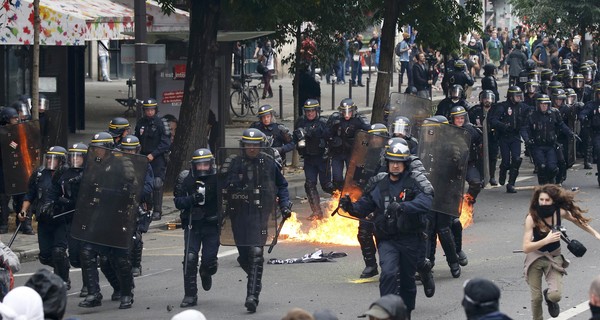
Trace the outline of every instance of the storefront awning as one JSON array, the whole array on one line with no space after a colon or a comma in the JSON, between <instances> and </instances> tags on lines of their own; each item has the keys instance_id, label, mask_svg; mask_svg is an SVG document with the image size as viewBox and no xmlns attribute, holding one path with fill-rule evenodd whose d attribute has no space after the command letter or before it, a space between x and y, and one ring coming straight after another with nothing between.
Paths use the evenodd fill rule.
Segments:
<instances>
[{"instance_id":1,"label":"storefront awning","mask_svg":"<svg viewBox=\"0 0 600 320\"><path fill-rule=\"evenodd\" d=\"M134 30L134 14L133 1L123 0L40 0L41 31L40 36L40 45L85 45L85 41L92 40L110 40L131 38L124 33ZM33 0L19 0L10 2L5 1L0 14L0 44L14 45L29 44L33 43ZM187 31L189 26L189 14L181 10L177 10L169 16L163 14L158 3L154 1L146 1L147 20L146 24L149 32L178 32Z\"/></svg>"},{"instance_id":2,"label":"storefront awning","mask_svg":"<svg viewBox=\"0 0 600 320\"><path fill-rule=\"evenodd\" d=\"M217 42L226 42L241 41L258 38L269 35L274 33L274 31L217 31ZM188 41L189 37L189 33L187 30L178 32L174 31L166 31L162 32L158 31L149 31L147 34L147 43L155 43L160 40L183 41ZM134 36L134 32L125 32L125 35L132 37Z\"/></svg>"}]
</instances>

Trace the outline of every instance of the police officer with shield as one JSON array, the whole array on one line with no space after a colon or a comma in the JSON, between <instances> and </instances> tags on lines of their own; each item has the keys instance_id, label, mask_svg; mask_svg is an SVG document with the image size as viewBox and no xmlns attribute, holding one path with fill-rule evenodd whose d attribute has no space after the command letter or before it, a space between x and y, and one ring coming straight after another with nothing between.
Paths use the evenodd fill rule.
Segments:
<instances>
[{"instance_id":1,"label":"police officer with shield","mask_svg":"<svg viewBox=\"0 0 600 320\"><path fill-rule=\"evenodd\" d=\"M184 259L183 263L184 297L180 305L183 308L197 306L197 283L198 263L200 258L200 276L203 289L207 291L211 289L212 283L212 277L217 271L218 266L217 257L219 246L217 211L217 182L215 158L209 149L201 148L193 152L189 170L184 170L179 174L174 191L174 202L177 209L181 210L180 216L184 230ZM202 250L201 260L199 254L201 246Z\"/></svg>"},{"instance_id":2,"label":"police officer with shield","mask_svg":"<svg viewBox=\"0 0 600 320\"><path fill-rule=\"evenodd\" d=\"M579 114L579 118L580 118L582 122L588 121L591 134L591 139L595 156L600 159L600 84L596 84L594 88L594 100L586 103L583 109ZM596 164L597 164L597 170L598 182L600 186L600 161L599 159Z\"/></svg>"},{"instance_id":3,"label":"police officer with shield","mask_svg":"<svg viewBox=\"0 0 600 320\"><path fill-rule=\"evenodd\" d=\"M226 207L225 212L221 212L221 246L227 234L225 228L232 231L232 236L239 253L238 262L248 277L245 307L251 313L255 312L259 302L259 297L262 287L262 277L264 261L263 250L268 237L273 235L268 229L274 219L277 204L281 212L282 218L286 219L291 216L291 204L289 199L288 184L272 154L272 149L268 147L265 134L254 128L244 130L240 143L240 149L233 150L240 153L226 158L226 163L222 165L220 173L224 176L218 181L224 184L218 188L222 193L222 208ZM221 149L220 152L228 149ZM277 235L275 231L275 240Z\"/></svg>"},{"instance_id":4,"label":"police officer with shield","mask_svg":"<svg viewBox=\"0 0 600 320\"><path fill-rule=\"evenodd\" d=\"M163 184L166 172L166 166L167 164L166 155L169 151L171 143L169 127L165 119L158 116L158 105L156 99L147 99L142 101L142 109L144 116L137 121L135 128L135 135L140 140L141 146L140 154L147 156L153 170L155 181L154 180L153 211L153 220L160 220L162 216Z\"/></svg>"},{"instance_id":5,"label":"police officer with shield","mask_svg":"<svg viewBox=\"0 0 600 320\"><path fill-rule=\"evenodd\" d=\"M340 202L341 209L358 218L363 219L372 213L379 254L381 270L380 283L380 295L395 294L400 295L406 304L409 315L415 307L416 293L415 273L419 262L419 252L425 251L425 243L421 235L423 227L423 216L431 207L433 195L433 188L424 175L416 181L406 169L409 167L410 152L407 146L397 142L387 148L385 157L389 172L377 174L369 183L370 187L357 202L352 203L349 197L341 197Z\"/></svg>"},{"instance_id":6,"label":"police officer with shield","mask_svg":"<svg viewBox=\"0 0 600 320\"><path fill-rule=\"evenodd\" d=\"M483 136L484 149L483 152L487 151L487 159L484 152L481 162L488 161L488 165L489 183L493 186L497 186L498 184L495 176L498 152L498 139L495 130L491 127L490 116L497 108L495 101L496 99L493 92L490 90L482 90L479 95L479 99L480 103L472 107L468 112L468 116L470 121L477 129L481 130L483 135L487 135L487 147L485 136ZM482 169L484 178L486 173L484 162L479 165Z\"/></svg>"},{"instance_id":7,"label":"police officer with shield","mask_svg":"<svg viewBox=\"0 0 600 320\"><path fill-rule=\"evenodd\" d=\"M370 126L367 121L362 115L358 114L357 107L351 98L344 98L338 107L338 112L333 113L328 119L327 126L329 128L328 141L333 183L333 187L337 190L341 190L344 184L344 168L348 168L355 137L356 134L359 130L368 131Z\"/></svg>"},{"instance_id":8,"label":"police officer with shield","mask_svg":"<svg viewBox=\"0 0 600 320\"><path fill-rule=\"evenodd\" d=\"M310 220L319 220L323 218L323 213L320 204L320 197L317 188L317 177L324 192L333 193L333 187L325 159L327 135L328 131L325 118L320 116L321 107L318 101L314 99L307 99L303 107L304 115L296 122L293 134L294 142L299 153L304 158L305 190L312 213L308 218Z\"/></svg>"},{"instance_id":9,"label":"police officer with shield","mask_svg":"<svg viewBox=\"0 0 600 320\"><path fill-rule=\"evenodd\" d=\"M62 208L56 203L49 198L54 177L59 178L67 163L66 159L67 151L64 147L54 146L49 148L44 157L44 165L33 172L29 180L29 190L24 199L21 213L19 213L19 219L23 222L26 218L26 213L33 204L33 211L38 222L38 229L39 259L42 264L53 267L55 274L61 277L69 291L70 287L69 270L70 266L67 254L69 232L68 228L69 224L66 216L58 216Z\"/></svg>"},{"instance_id":10,"label":"police officer with shield","mask_svg":"<svg viewBox=\"0 0 600 320\"><path fill-rule=\"evenodd\" d=\"M455 83L449 90L448 97L444 98L438 105L435 115L441 115L449 119L450 117L450 110L454 107L458 106L462 106L464 109L468 110L472 107L468 103L464 97L464 91L463 87Z\"/></svg>"},{"instance_id":11,"label":"police officer with shield","mask_svg":"<svg viewBox=\"0 0 600 320\"><path fill-rule=\"evenodd\" d=\"M403 138L407 142L410 151L413 155L417 153L418 147L418 141L412 134L412 128L410 120L406 117L402 116L396 116L390 126L389 130L392 136L392 137L396 137Z\"/></svg>"},{"instance_id":12,"label":"police officer with shield","mask_svg":"<svg viewBox=\"0 0 600 320\"><path fill-rule=\"evenodd\" d=\"M269 105L264 105L258 108L257 116L260 120L251 124L250 128L254 128L259 130L265 134L267 141L274 150L276 150L281 158L282 164L284 167L286 163L286 154L294 149L294 142L288 128L282 124L276 123L275 114L273 107Z\"/></svg>"}]
</instances>

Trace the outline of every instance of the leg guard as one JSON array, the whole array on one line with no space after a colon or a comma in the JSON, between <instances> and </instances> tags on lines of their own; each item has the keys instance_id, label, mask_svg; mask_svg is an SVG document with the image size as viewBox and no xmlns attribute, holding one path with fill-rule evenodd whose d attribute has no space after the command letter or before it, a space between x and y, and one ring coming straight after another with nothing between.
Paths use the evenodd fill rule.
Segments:
<instances>
[{"instance_id":1,"label":"leg guard","mask_svg":"<svg viewBox=\"0 0 600 320\"><path fill-rule=\"evenodd\" d=\"M541 185L548 183L547 179L546 166L545 164L541 164L537 166L537 172L538 184Z\"/></svg>"},{"instance_id":2,"label":"leg guard","mask_svg":"<svg viewBox=\"0 0 600 320\"><path fill-rule=\"evenodd\" d=\"M133 301L133 280L131 263L127 255L117 256L113 258L113 266L117 272L120 286L120 290L121 296L119 309L124 309L131 308Z\"/></svg>"},{"instance_id":3,"label":"leg guard","mask_svg":"<svg viewBox=\"0 0 600 320\"><path fill-rule=\"evenodd\" d=\"M504 185L506 181L507 173L507 172L510 168L510 164L509 166L506 166L501 163L499 167L499 179L498 181L500 185Z\"/></svg>"},{"instance_id":4,"label":"leg guard","mask_svg":"<svg viewBox=\"0 0 600 320\"><path fill-rule=\"evenodd\" d=\"M553 168L555 169L547 169L546 172L546 179L548 182L549 183L562 183L560 182L555 180L559 170L558 168Z\"/></svg>"},{"instance_id":5,"label":"leg guard","mask_svg":"<svg viewBox=\"0 0 600 320\"><path fill-rule=\"evenodd\" d=\"M187 273L184 272L183 276L184 282L184 298L179 306L183 308L194 306L197 305L197 282L198 260L198 255L192 252L189 252L187 257ZM181 264L186 263L185 261Z\"/></svg>"},{"instance_id":6,"label":"leg guard","mask_svg":"<svg viewBox=\"0 0 600 320\"><path fill-rule=\"evenodd\" d=\"M134 277L141 275L141 264L143 247L143 243L142 236L141 232L136 232L130 254L131 263L132 267L132 273Z\"/></svg>"},{"instance_id":7,"label":"leg guard","mask_svg":"<svg viewBox=\"0 0 600 320\"><path fill-rule=\"evenodd\" d=\"M163 182L162 178L158 177L155 177L154 181L153 202L153 219L160 220L162 215L163 193Z\"/></svg>"},{"instance_id":8,"label":"leg guard","mask_svg":"<svg viewBox=\"0 0 600 320\"><path fill-rule=\"evenodd\" d=\"M40 263L47 266L54 268L54 262L52 258L52 256L47 256L39 254L38 253L38 258Z\"/></svg>"},{"instance_id":9,"label":"leg guard","mask_svg":"<svg viewBox=\"0 0 600 320\"><path fill-rule=\"evenodd\" d=\"M512 161L509 173L509 178L508 183L513 186L514 186L519 173L519 169L521 165L522 161L522 158L518 158L513 163Z\"/></svg>"},{"instance_id":10,"label":"leg guard","mask_svg":"<svg viewBox=\"0 0 600 320\"><path fill-rule=\"evenodd\" d=\"M80 305L78 306L87 308L92 307L100 306L102 303L102 296L100 292L98 271L97 269L98 263L97 254L95 251L88 248L82 248L81 253L82 275L84 283L87 288L88 294L86 298L78 304Z\"/></svg>"},{"instance_id":11,"label":"leg guard","mask_svg":"<svg viewBox=\"0 0 600 320\"><path fill-rule=\"evenodd\" d=\"M469 186L467 192L469 194L470 194L474 202L478 195L481 191L482 187L481 188L481 183L480 181L476 181L474 182L469 182Z\"/></svg>"},{"instance_id":12,"label":"leg guard","mask_svg":"<svg viewBox=\"0 0 600 320\"><path fill-rule=\"evenodd\" d=\"M111 297L111 301L118 301L120 298L120 285L118 276L110 261L108 256L101 255L99 261L100 268L102 272L106 278L113 289L113 293Z\"/></svg>"},{"instance_id":13,"label":"leg guard","mask_svg":"<svg viewBox=\"0 0 600 320\"><path fill-rule=\"evenodd\" d=\"M70 288L69 270L70 266L69 261L65 248L59 247L54 247L52 251L52 258L54 266L54 273L62 278L62 279L67 285L68 291Z\"/></svg>"},{"instance_id":14,"label":"leg guard","mask_svg":"<svg viewBox=\"0 0 600 320\"><path fill-rule=\"evenodd\" d=\"M264 258L263 255L263 247L251 247L250 250L250 256L249 256L251 264L250 268L250 272L248 276L247 291L247 296L245 306L249 312L255 312L257 306L259 302L259 295L261 291L262 286L261 282L262 278Z\"/></svg>"},{"instance_id":15,"label":"leg guard","mask_svg":"<svg viewBox=\"0 0 600 320\"><path fill-rule=\"evenodd\" d=\"M324 217L320 205L320 197L316 188L316 183L307 182L304 185L309 204L312 212L311 216L308 218L311 220L320 219ZM309 218L314 217L314 219Z\"/></svg>"},{"instance_id":16,"label":"leg guard","mask_svg":"<svg viewBox=\"0 0 600 320\"><path fill-rule=\"evenodd\" d=\"M457 255L458 257L458 261L461 266L466 266L468 263L468 259L465 253L462 249L462 239L463 229L459 219L455 218L452 222L451 227L452 233L454 237Z\"/></svg>"},{"instance_id":17,"label":"leg guard","mask_svg":"<svg viewBox=\"0 0 600 320\"><path fill-rule=\"evenodd\" d=\"M455 241L450 229L451 228L444 228L439 231L440 242L445 253L447 262L450 268L451 273L454 278L460 277L460 266L458 262L458 257L455 244Z\"/></svg>"},{"instance_id":18,"label":"leg guard","mask_svg":"<svg viewBox=\"0 0 600 320\"><path fill-rule=\"evenodd\" d=\"M201 263L199 272L200 274L202 286L205 291L209 291L211 289L212 285L212 275L216 274L216 273L218 269L218 264L217 260L215 260L210 262L204 263L204 261Z\"/></svg>"},{"instance_id":19,"label":"leg guard","mask_svg":"<svg viewBox=\"0 0 600 320\"><path fill-rule=\"evenodd\" d=\"M373 225L369 223L363 223L359 223L357 238L359 243L361 247L361 250L366 267L361 274L359 278L369 278L374 276L378 274L377 266L376 253L376 248L375 243L373 237Z\"/></svg>"}]
</instances>

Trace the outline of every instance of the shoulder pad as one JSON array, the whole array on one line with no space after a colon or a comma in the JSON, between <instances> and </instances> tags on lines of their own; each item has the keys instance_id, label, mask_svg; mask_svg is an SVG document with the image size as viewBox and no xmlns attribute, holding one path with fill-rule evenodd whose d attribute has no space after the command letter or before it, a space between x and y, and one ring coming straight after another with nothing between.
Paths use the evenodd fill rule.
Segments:
<instances>
[{"instance_id":1,"label":"shoulder pad","mask_svg":"<svg viewBox=\"0 0 600 320\"><path fill-rule=\"evenodd\" d=\"M412 155L408 158L410 158L410 164L408 168L411 172L411 174L414 172L418 172L425 173L426 171L422 162L420 158L414 155Z\"/></svg>"},{"instance_id":2,"label":"shoulder pad","mask_svg":"<svg viewBox=\"0 0 600 320\"><path fill-rule=\"evenodd\" d=\"M434 195L434 189L432 185L425 174L421 172L415 170L411 172L411 176L415 181L419 189L424 193L428 195Z\"/></svg>"},{"instance_id":3,"label":"shoulder pad","mask_svg":"<svg viewBox=\"0 0 600 320\"><path fill-rule=\"evenodd\" d=\"M363 123L369 124L369 123L366 118L363 114L357 113L356 118L360 119Z\"/></svg>"},{"instance_id":4,"label":"shoulder pad","mask_svg":"<svg viewBox=\"0 0 600 320\"><path fill-rule=\"evenodd\" d=\"M189 170L182 170L178 176L177 181L178 184L183 183L184 179L189 175Z\"/></svg>"},{"instance_id":5,"label":"shoulder pad","mask_svg":"<svg viewBox=\"0 0 600 320\"><path fill-rule=\"evenodd\" d=\"M337 112L332 113L329 118L330 119L332 119L341 118L341 114L340 113L336 111Z\"/></svg>"},{"instance_id":6,"label":"shoulder pad","mask_svg":"<svg viewBox=\"0 0 600 320\"><path fill-rule=\"evenodd\" d=\"M322 116L319 116L318 121L319 119L319 122L326 124L327 122L327 118Z\"/></svg>"},{"instance_id":7,"label":"shoulder pad","mask_svg":"<svg viewBox=\"0 0 600 320\"><path fill-rule=\"evenodd\" d=\"M250 128L259 128L259 127L261 123L260 121L256 121L252 123L249 127Z\"/></svg>"},{"instance_id":8,"label":"shoulder pad","mask_svg":"<svg viewBox=\"0 0 600 320\"><path fill-rule=\"evenodd\" d=\"M225 173L228 172L229 169L235 159L238 158L238 155L237 155L231 154L233 155L228 156L221 165L219 172L221 173Z\"/></svg>"},{"instance_id":9,"label":"shoulder pad","mask_svg":"<svg viewBox=\"0 0 600 320\"><path fill-rule=\"evenodd\" d=\"M389 175L388 174L387 172L381 172L376 175L370 178L366 184L364 190L363 194L372 191L377 184Z\"/></svg>"}]
</instances>

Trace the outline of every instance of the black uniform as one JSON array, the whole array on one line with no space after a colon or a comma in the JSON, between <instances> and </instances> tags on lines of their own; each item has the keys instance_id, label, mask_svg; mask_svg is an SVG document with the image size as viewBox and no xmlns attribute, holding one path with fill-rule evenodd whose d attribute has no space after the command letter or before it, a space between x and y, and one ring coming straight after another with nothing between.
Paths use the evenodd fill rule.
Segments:
<instances>
[{"instance_id":1,"label":"black uniform","mask_svg":"<svg viewBox=\"0 0 600 320\"><path fill-rule=\"evenodd\" d=\"M281 156L282 164L285 165L286 158L286 154L294 149L295 145L290 132L288 128L282 124L275 123L271 123L266 126L260 121L256 121L248 128L254 128L259 130L267 136L267 140L271 142L270 146L276 150L279 154Z\"/></svg>"},{"instance_id":2,"label":"black uniform","mask_svg":"<svg viewBox=\"0 0 600 320\"><path fill-rule=\"evenodd\" d=\"M482 186L482 173L480 170L479 162L481 158L483 138L481 130L477 128L471 123L464 123L463 128L467 130L471 137L471 142L467 167L466 180L469 185L467 193L471 196L474 202L481 190Z\"/></svg>"},{"instance_id":3,"label":"black uniform","mask_svg":"<svg viewBox=\"0 0 600 320\"><path fill-rule=\"evenodd\" d=\"M200 249L202 249L200 272L203 288L209 290L210 277L217 272L218 263L217 255L219 247L219 239L217 215L217 175L202 176L195 179L190 170L184 170L179 174L174 191L174 202L177 209L181 210L180 216L184 230L184 264L187 262L187 266L184 265L184 282L185 297L191 297L194 306L197 298L197 279L199 255ZM203 203L199 203L194 197L200 187L204 189Z\"/></svg>"},{"instance_id":4,"label":"black uniform","mask_svg":"<svg viewBox=\"0 0 600 320\"><path fill-rule=\"evenodd\" d=\"M300 129L304 130L305 136L305 146L297 150L304 160L304 171L306 180L304 185L309 204L313 215L322 217L323 215L320 205L320 197L316 187L318 178L321 186L324 191L329 193L333 193L333 186L331 180L330 172L327 168L327 163L324 158L325 158L327 134L328 132L325 118L318 116L311 121L306 118L306 116L302 116L295 124L295 132ZM294 142L298 145L298 141Z\"/></svg>"},{"instance_id":5,"label":"black uniform","mask_svg":"<svg viewBox=\"0 0 600 320\"><path fill-rule=\"evenodd\" d=\"M567 174L567 169L572 167L574 163L569 162L569 148L572 147L572 135L567 135L563 132L559 130L557 139L558 145L557 143L558 152L557 156L558 162L558 166L559 170L556 177L556 183L561 183L566 180ZM558 110L563 121L573 132L574 130L574 125L577 114L574 106L570 106L565 103Z\"/></svg>"},{"instance_id":6,"label":"black uniform","mask_svg":"<svg viewBox=\"0 0 600 320\"><path fill-rule=\"evenodd\" d=\"M467 101L463 98L462 98L456 102L452 101L451 97L446 97L448 98L445 98L438 104L437 109L435 115L441 115L447 118L447 119L451 119L450 113L452 113L450 111L453 107L460 106L464 107L467 111L471 109L471 107Z\"/></svg>"},{"instance_id":7,"label":"black uniform","mask_svg":"<svg viewBox=\"0 0 600 320\"><path fill-rule=\"evenodd\" d=\"M495 101L493 102L497 103L499 100L500 95L499 95L497 82L494 76L492 75L487 75L481 79L481 83L482 85L481 89L484 90L490 90L494 93L495 97Z\"/></svg>"},{"instance_id":8,"label":"black uniform","mask_svg":"<svg viewBox=\"0 0 600 320\"><path fill-rule=\"evenodd\" d=\"M135 135L140 141L141 147L140 154L145 155L152 154L154 159L150 162L154 175L154 194L153 198L154 214L155 218L160 219L162 212L162 194L164 178L166 173L166 166L167 164L165 155L168 153L171 142L167 121L156 114L153 118L143 117L137 121L135 129Z\"/></svg>"},{"instance_id":9,"label":"black uniform","mask_svg":"<svg viewBox=\"0 0 600 320\"><path fill-rule=\"evenodd\" d=\"M600 160L600 101L596 100L597 101L591 101L587 103L584 107L584 109L580 112L579 117L582 121L589 121L589 126L591 133L591 139L593 146L594 156ZM597 166L598 183L600 184L600 175L598 175L598 172L600 172L600 161L596 161ZM598 95L598 93L595 94Z\"/></svg>"},{"instance_id":10,"label":"black uniform","mask_svg":"<svg viewBox=\"0 0 600 320\"><path fill-rule=\"evenodd\" d=\"M138 214L136 226L136 230L133 237L133 241L131 249L130 257L134 278L142 274L141 266L143 247L143 238L142 234L147 232L152 219L150 212L153 202L154 183L155 179L152 166L148 164L145 177L143 193L138 206Z\"/></svg>"},{"instance_id":11,"label":"black uniform","mask_svg":"<svg viewBox=\"0 0 600 320\"><path fill-rule=\"evenodd\" d=\"M400 176L398 181L391 181L387 173L380 173L368 183L373 187L365 192L362 197L355 203L348 212L354 216L362 219L374 212L373 222L375 226L375 235L377 242L380 260L381 273L380 278L380 295L395 294L400 295L406 304L407 310L412 311L415 307L416 293L415 274L420 263L421 253L425 251L425 242L421 236L424 227L423 222L423 215L427 213L431 206L433 197L433 188L423 174L420 181L415 180L406 169Z\"/></svg>"},{"instance_id":12,"label":"black uniform","mask_svg":"<svg viewBox=\"0 0 600 320\"><path fill-rule=\"evenodd\" d=\"M495 112L496 108L497 108L496 104L492 104L490 108L487 113L487 118L484 118L483 108L481 104L479 104L472 107L468 112L470 122L477 128L482 131L482 134L488 134L488 148L489 170L490 181L495 181L495 174L497 161L498 151L498 140L497 136L496 131L492 126L490 120L490 115ZM483 121L487 121L488 132L483 132ZM483 174L483 162L479 166L481 167L481 171Z\"/></svg>"},{"instance_id":13,"label":"black uniform","mask_svg":"<svg viewBox=\"0 0 600 320\"><path fill-rule=\"evenodd\" d=\"M329 152L331 159L332 180L335 189L341 190L344 184L344 177L343 173L344 167L348 167L354 143L356 133L360 130L368 131L370 126L364 116L354 113L348 121L338 112L334 112L329 118L327 123L329 142Z\"/></svg>"}]
</instances>

